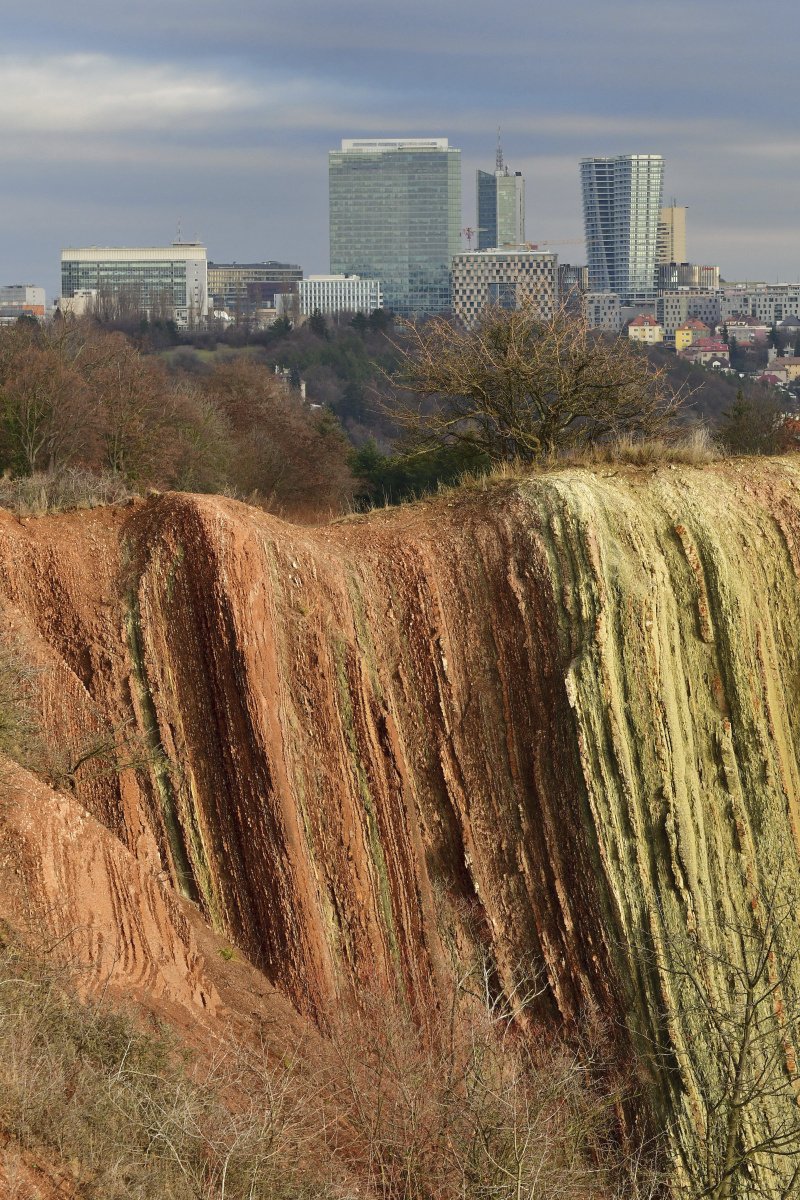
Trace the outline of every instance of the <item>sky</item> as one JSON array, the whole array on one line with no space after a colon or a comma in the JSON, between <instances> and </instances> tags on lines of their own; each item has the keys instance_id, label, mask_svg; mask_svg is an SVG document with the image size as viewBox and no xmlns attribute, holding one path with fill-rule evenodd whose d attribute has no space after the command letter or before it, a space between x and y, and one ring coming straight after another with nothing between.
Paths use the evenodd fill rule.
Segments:
<instances>
[{"instance_id":1,"label":"sky","mask_svg":"<svg viewBox=\"0 0 800 1200\"><path fill-rule=\"evenodd\" d=\"M493 169L498 124L508 166L526 175L528 239L552 244L562 261L585 262L578 169L581 156L660 152L665 157L665 199L688 205L688 258L720 265L724 278L800 281L800 122L798 115L797 11L792 0L777 0L761 10L742 0L646 4L639 0L504 0L405 0L399 5L380 0L139 0L119 5L103 0L37 0L32 6L0 0L0 283L44 284L50 300L58 291L60 249L67 246L167 244L177 237L205 242L211 260L299 262L308 274L328 271L327 154L344 136L445 136L462 151L463 224L475 224L475 168Z\"/></svg>"}]
</instances>

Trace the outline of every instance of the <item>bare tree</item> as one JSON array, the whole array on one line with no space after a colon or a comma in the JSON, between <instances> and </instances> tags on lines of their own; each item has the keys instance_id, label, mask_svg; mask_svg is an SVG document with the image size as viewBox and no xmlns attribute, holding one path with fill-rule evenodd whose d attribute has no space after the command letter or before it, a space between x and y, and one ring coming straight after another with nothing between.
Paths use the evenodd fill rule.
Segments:
<instances>
[{"instance_id":1,"label":"bare tree","mask_svg":"<svg viewBox=\"0 0 800 1200\"><path fill-rule=\"evenodd\" d=\"M478 325L469 331L441 316L420 324L405 323L406 340L397 346L402 358L392 382L420 399L414 403L400 397L384 408L420 451L448 444L466 444L481 451L494 461L530 460L563 447L595 443L625 434L645 438L663 433L673 421L684 398L668 390L664 370L653 370L645 354L621 337L613 341L592 332L583 319L564 309L545 321L531 305L510 311L497 307L486 308Z\"/></svg>"},{"instance_id":2,"label":"bare tree","mask_svg":"<svg viewBox=\"0 0 800 1200\"><path fill-rule=\"evenodd\" d=\"M798 964L794 909L776 900L780 869L765 902L754 904L747 922L721 922L706 934L700 930L667 947L669 961L662 965L676 984L682 1019L694 1032L702 1051L693 1057L695 1088L702 1114L699 1133L699 1152L688 1165L694 1180L689 1193L694 1200L792 1200L800 1195L800 1080L795 1049L800 1031L800 1007L796 990Z\"/></svg>"}]
</instances>

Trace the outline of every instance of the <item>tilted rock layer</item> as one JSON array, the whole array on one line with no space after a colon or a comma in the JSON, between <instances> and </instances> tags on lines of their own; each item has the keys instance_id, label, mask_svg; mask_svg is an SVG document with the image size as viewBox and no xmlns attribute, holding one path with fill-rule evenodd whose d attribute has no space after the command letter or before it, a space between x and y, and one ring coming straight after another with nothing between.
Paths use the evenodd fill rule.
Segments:
<instances>
[{"instance_id":1,"label":"tilted rock layer","mask_svg":"<svg viewBox=\"0 0 800 1200\"><path fill-rule=\"evenodd\" d=\"M93 917L90 895L102 891L120 854L135 868L143 916L124 938L131 981L152 978L182 1003L215 1012L220 1000L188 933L156 971L152 938L172 918L154 883L189 900L221 936L242 948L296 1007L319 1022L363 985L391 988L424 1005L443 995L454 966L487 952L503 988L528 969L543 971L542 1020L578 1030L592 1016L618 1046L659 1047L650 1067L678 1161L691 1162L704 1120L697 1079L708 1070L696 1019L682 1004L678 965L702 934L710 994L725 987L725 966L766 904L797 910L800 821L800 467L785 459L690 468L565 470L312 529L290 526L232 501L171 493L117 508L25 521L0 514L0 617L39 667L46 727L53 741L69 748L64 772L74 795L49 811L40 847L39 909L81 922L113 922L113 906ZM79 890L81 829L74 823L71 848L57 844L74 807L115 840L85 863L87 895L73 897L45 881L69 875L56 861L75 855L73 887ZM775 954L786 1002L800 990L791 959L794 922L781 923ZM794 1056L787 1028L787 1071Z\"/></svg>"}]
</instances>

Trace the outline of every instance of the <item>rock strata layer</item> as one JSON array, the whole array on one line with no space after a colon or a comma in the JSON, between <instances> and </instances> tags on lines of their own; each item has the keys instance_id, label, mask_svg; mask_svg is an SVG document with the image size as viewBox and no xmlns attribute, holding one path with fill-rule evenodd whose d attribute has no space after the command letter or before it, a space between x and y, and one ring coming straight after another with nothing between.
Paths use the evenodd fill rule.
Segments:
<instances>
[{"instance_id":1,"label":"rock strata layer","mask_svg":"<svg viewBox=\"0 0 800 1200\"><path fill-rule=\"evenodd\" d=\"M800 816L800 469L789 459L694 468L567 470L312 529L293 527L229 500L170 493L120 508L22 521L0 514L0 622L38 669L45 724L52 741L66 748L62 772L70 797L49 801L35 839L18 819L15 838L28 838L26 863L41 859L34 901L51 922L118 929L132 987L163 988L182 1004L213 1010L219 1001L187 932L165 966L156 943L166 928L180 929L179 894L225 939L240 947L299 1011L319 1021L365 984L393 989L420 1005L437 1003L455 966L488 954L499 988L533 968L543 974L540 1020L578 1031L591 1017L622 1053L646 1052L679 1169L689 1173L704 1129L703 1093L711 1071L699 1013L687 1005L681 971L690 958L715 1003L766 912L797 911ZM800 992L794 921L779 921L774 958L788 1072L794 1055L788 1017ZM82 821L107 831L108 843L81 860ZM755 1128L774 1120L767 1101L747 1116ZM133 887L137 910L106 898Z\"/></svg>"}]
</instances>

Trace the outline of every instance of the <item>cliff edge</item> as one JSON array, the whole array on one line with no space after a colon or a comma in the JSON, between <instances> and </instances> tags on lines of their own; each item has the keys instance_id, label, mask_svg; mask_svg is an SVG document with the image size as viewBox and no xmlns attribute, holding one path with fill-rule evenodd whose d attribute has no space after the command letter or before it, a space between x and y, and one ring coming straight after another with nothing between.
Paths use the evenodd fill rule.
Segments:
<instances>
[{"instance_id":1,"label":"cliff edge","mask_svg":"<svg viewBox=\"0 0 800 1200\"><path fill-rule=\"evenodd\" d=\"M676 1164L688 1179L705 1122L710 1046L702 1028L767 917L797 909L800 812L800 465L782 459L691 467L569 469L463 492L314 529L294 527L230 500L170 493L116 508L27 520L0 513L0 620L38 672L44 726L53 742L66 748L61 801L47 800L47 828L24 829L23 809L39 786L15 776L0 871L14 871L15 847L25 840L29 919L101 930L132 921L130 979L211 1020L221 1001L187 925L187 910L245 953L295 1009L319 1022L366 984L392 989L418 1005L435 1004L455 966L488 955L498 988L510 989L526 970L542 973L541 1021L570 1031L599 1020L618 1052L646 1060L653 1100L669 1131ZM780 919L771 948L775 1019L781 1026L787 1076L795 1072L791 1013L800 988L794 921ZM747 1113L754 1132L774 1119L767 1098ZM699 982L705 1013L687 1001L687 962ZM100 894L122 896L116 909L94 903ZM95 849L83 859L87 822Z\"/></svg>"}]
</instances>

